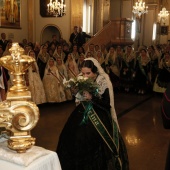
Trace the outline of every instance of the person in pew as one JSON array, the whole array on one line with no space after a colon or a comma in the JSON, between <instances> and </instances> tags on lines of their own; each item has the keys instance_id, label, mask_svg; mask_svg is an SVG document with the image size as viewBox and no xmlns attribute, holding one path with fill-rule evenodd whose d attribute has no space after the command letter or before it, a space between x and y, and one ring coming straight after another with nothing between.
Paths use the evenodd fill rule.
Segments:
<instances>
[{"instance_id":1,"label":"person in pew","mask_svg":"<svg viewBox=\"0 0 170 170\"><path fill-rule=\"evenodd\" d=\"M6 33L1 33L0 45L2 46L3 50L4 52L9 41L6 39Z\"/></svg>"},{"instance_id":2,"label":"person in pew","mask_svg":"<svg viewBox=\"0 0 170 170\"><path fill-rule=\"evenodd\" d=\"M34 103L38 105L39 104L47 103L46 102L46 98L43 84L39 74L39 71L38 66L36 60L28 69L25 75L26 79L26 84L28 87L31 93L31 98ZM32 50L31 49L28 53L28 55L34 58L35 59L36 59L35 52Z\"/></svg>"},{"instance_id":3,"label":"person in pew","mask_svg":"<svg viewBox=\"0 0 170 170\"><path fill-rule=\"evenodd\" d=\"M109 51L107 55L106 56L105 63L106 67L106 71L108 74L110 78L113 85L115 91L119 89L120 83L120 70L121 66L120 65L121 63L118 57L117 56L115 49L112 45L109 49Z\"/></svg>"},{"instance_id":4,"label":"person in pew","mask_svg":"<svg viewBox=\"0 0 170 170\"><path fill-rule=\"evenodd\" d=\"M37 62L39 69L39 73L42 80L44 76L44 74L45 68L48 61L50 57L50 56L47 51L47 46L46 45L42 45L40 49L40 51L37 57Z\"/></svg>"},{"instance_id":5,"label":"person in pew","mask_svg":"<svg viewBox=\"0 0 170 170\"><path fill-rule=\"evenodd\" d=\"M170 54L169 52L165 52L165 53L163 57L160 62L159 67L158 75L157 76L153 87L153 91L161 93L164 93L167 87L167 84L170 83Z\"/></svg>"},{"instance_id":6,"label":"person in pew","mask_svg":"<svg viewBox=\"0 0 170 170\"><path fill-rule=\"evenodd\" d=\"M63 80L68 80L68 77L67 70L65 65L60 57L57 57L56 61L56 65L58 69L59 75L61 82L65 81ZM61 88L63 88L64 92L65 92L66 100L72 100L73 99L70 89L68 89L64 88L63 84Z\"/></svg>"},{"instance_id":7,"label":"person in pew","mask_svg":"<svg viewBox=\"0 0 170 170\"><path fill-rule=\"evenodd\" d=\"M66 98L64 90L62 86L63 84L62 79L60 78L58 70L56 66L56 62L55 62L54 58L50 58L47 63L45 70L43 79L43 83L45 91L47 102L52 103L57 103L66 101Z\"/></svg>"},{"instance_id":8,"label":"person in pew","mask_svg":"<svg viewBox=\"0 0 170 170\"><path fill-rule=\"evenodd\" d=\"M65 67L66 66L69 79L72 78L78 77L77 76L79 73L78 66L72 54L73 53L69 53L67 57L67 59L65 63Z\"/></svg>"},{"instance_id":9,"label":"person in pew","mask_svg":"<svg viewBox=\"0 0 170 170\"><path fill-rule=\"evenodd\" d=\"M120 73L120 87L126 92L128 92L134 88L133 85L134 76L133 72L134 74L135 64L135 55L133 49L132 51L132 46L128 46L127 45L126 50L123 57L122 58Z\"/></svg>"}]
</instances>

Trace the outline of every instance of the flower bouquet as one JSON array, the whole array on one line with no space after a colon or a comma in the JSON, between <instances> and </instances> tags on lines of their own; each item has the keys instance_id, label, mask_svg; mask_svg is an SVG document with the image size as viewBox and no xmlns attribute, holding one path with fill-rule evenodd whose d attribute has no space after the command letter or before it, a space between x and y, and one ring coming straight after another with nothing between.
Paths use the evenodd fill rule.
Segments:
<instances>
[{"instance_id":1,"label":"flower bouquet","mask_svg":"<svg viewBox=\"0 0 170 170\"><path fill-rule=\"evenodd\" d=\"M78 76L78 77L74 79L72 78L69 80L68 81L64 80L63 83L66 88L70 88L71 90L74 94L75 96L77 93L81 93L79 94L83 95L83 92L86 91L93 95L97 97L99 97L99 87L97 83L96 82L95 83L93 79L81 76Z\"/></svg>"}]
</instances>

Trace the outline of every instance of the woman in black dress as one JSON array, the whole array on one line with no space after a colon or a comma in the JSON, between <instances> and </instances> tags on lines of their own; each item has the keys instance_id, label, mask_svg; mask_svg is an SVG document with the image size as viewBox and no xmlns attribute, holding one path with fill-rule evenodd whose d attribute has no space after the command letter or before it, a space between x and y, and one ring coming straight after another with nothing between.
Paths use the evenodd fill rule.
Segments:
<instances>
[{"instance_id":1,"label":"woman in black dress","mask_svg":"<svg viewBox=\"0 0 170 170\"><path fill-rule=\"evenodd\" d=\"M125 53L123 57L122 58L122 62L120 72L120 86L125 90L123 91L128 92L132 89L133 89L133 82L134 78L133 76L135 75L133 75L135 67L135 56L134 51L133 51L131 46L127 46L126 52Z\"/></svg>"},{"instance_id":2,"label":"woman in black dress","mask_svg":"<svg viewBox=\"0 0 170 170\"><path fill-rule=\"evenodd\" d=\"M62 170L129 170L128 158L126 148L122 138L120 134L117 118L114 107L114 101L113 90L112 85L108 76L103 70L97 60L93 58L87 58L83 63L81 73L83 77L87 77L92 79L98 84L99 88L99 93L101 97L96 96L86 91L83 92L83 95L78 94L76 95L78 104L77 106L70 116L64 128L61 133L59 140L58 146L56 151L58 155L61 164Z\"/></svg>"},{"instance_id":3,"label":"woman in black dress","mask_svg":"<svg viewBox=\"0 0 170 170\"><path fill-rule=\"evenodd\" d=\"M135 73L134 81L134 85L136 89L138 92L138 94L143 94L150 91L151 89L151 85L150 81L151 83L150 74L150 59L148 55L146 50L144 49L142 49L139 55L138 57L137 55L135 69L134 75Z\"/></svg>"},{"instance_id":4,"label":"woman in black dress","mask_svg":"<svg viewBox=\"0 0 170 170\"><path fill-rule=\"evenodd\" d=\"M160 62L159 67L159 71L153 87L153 91L157 92L164 93L167 87L168 83L170 83L170 54L169 52L165 52L164 56L163 57Z\"/></svg>"}]
</instances>

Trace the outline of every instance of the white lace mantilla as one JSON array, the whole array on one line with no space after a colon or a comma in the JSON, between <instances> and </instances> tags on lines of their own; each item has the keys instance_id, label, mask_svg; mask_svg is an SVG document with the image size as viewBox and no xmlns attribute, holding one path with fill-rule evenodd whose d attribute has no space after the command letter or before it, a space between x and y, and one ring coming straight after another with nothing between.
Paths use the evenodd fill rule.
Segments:
<instances>
[{"instance_id":1,"label":"white lace mantilla","mask_svg":"<svg viewBox=\"0 0 170 170\"><path fill-rule=\"evenodd\" d=\"M96 80L96 81L99 86L99 94L101 95L105 92L106 88L108 88L106 79L104 79L106 78L101 75L98 75L97 79Z\"/></svg>"}]
</instances>

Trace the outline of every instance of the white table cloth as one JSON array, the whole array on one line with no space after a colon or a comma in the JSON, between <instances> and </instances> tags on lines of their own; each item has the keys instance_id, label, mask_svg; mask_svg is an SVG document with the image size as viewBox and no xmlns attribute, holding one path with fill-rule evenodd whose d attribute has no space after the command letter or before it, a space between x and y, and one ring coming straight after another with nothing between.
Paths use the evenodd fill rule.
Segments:
<instances>
[{"instance_id":1,"label":"white table cloth","mask_svg":"<svg viewBox=\"0 0 170 170\"><path fill-rule=\"evenodd\" d=\"M58 156L55 152L48 150L45 149L41 147L35 146L33 146L29 149L28 149L26 153L16 153L16 151L13 151L8 148L7 145L6 141L1 141L0 139L0 170L61 170L60 162L59 161Z\"/></svg>"}]
</instances>

